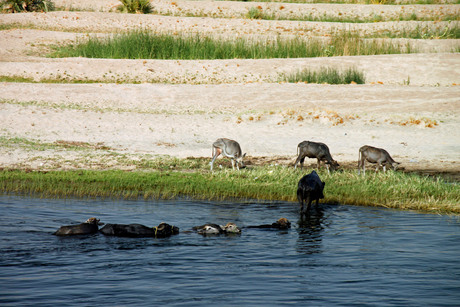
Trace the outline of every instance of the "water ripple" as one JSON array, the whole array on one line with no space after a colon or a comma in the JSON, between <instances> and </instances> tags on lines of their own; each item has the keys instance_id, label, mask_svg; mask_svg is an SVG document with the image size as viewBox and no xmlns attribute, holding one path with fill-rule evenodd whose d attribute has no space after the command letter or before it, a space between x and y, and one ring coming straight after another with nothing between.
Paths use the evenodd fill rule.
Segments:
<instances>
[{"instance_id":1,"label":"water ripple","mask_svg":"<svg viewBox=\"0 0 460 307\"><path fill-rule=\"evenodd\" d=\"M460 301L460 243L460 218L453 216L442 216L373 208L330 205L323 205L306 220L298 221L298 205L291 203L227 203L180 201L149 202L145 201L68 200L53 200L6 196L0 196L0 302L1 306L32 305L36 306L113 305L122 306L129 305L150 306L156 304L198 306L214 304L225 305L297 305L332 306L366 305L405 306L454 306ZM72 237L56 237L51 234L62 225L81 222L94 215L107 223L139 223L152 226L164 221L180 227L181 231L179 235L163 239L106 237L100 234ZM272 223L280 217L287 217L294 227L286 232L257 229L243 229L242 235L203 237L190 230L194 226L210 222L223 224L232 221L242 226Z\"/></svg>"}]
</instances>

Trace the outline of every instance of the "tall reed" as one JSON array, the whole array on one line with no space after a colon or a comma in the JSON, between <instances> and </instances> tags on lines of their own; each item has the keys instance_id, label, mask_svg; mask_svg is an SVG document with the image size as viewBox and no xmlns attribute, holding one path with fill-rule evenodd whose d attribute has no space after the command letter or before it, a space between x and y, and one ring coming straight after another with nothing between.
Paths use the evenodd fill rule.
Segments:
<instances>
[{"instance_id":1,"label":"tall reed","mask_svg":"<svg viewBox=\"0 0 460 307\"><path fill-rule=\"evenodd\" d=\"M383 40L364 39L354 34L344 31L335 33L329 41L316 38L305 39L299 38L280 38L257 40L252 41L242 38L231 40L220 39L202 35L194 34L181 36L166 34L155 34L139 30L106 38L93 37L73 45L59 47L51 56L58 57L75 57L129 59L176 59L180 60L197 59L232 59L236 58L247 59L315 57L350 55L366 55L407 53L414 52L409 44L398 44Z\"/></svg>"}]
</instances>

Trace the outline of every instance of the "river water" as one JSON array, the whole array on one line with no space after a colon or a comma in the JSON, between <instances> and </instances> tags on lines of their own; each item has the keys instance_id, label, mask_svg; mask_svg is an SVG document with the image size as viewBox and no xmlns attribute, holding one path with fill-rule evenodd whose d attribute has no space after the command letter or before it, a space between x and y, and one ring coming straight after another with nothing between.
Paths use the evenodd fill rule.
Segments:
<instances>
[{"instance_id":1,"label":"river water","mask_svg":"<svg viewBox=\"0 0 460 307\"><path fill-rule=\"evenodd\" d=\"M240 305L277 306L281 305L314 306L460 306L460 217L363 207L321 204L308 221L298 225L298 205L293 203L249 203L203 202L179 200L171 201L129 201L119 200L43 199L0 195L0 306L75 306L124 306L128 305L151 306L159 304L193 306L216 304L220 306ZM178 226L181 231L179 235L164 239L107 237L101 234L72 237L57 237L51 234L62 225L80 223L93 216L106 223L139 223L150 226L165 222ZM271 223L281 217L289 218L293 227L287 231L244 229L240 236L204 236L188 231L194 226L210 222L222 224L234 221L239 227Z\"/></svg>"}]
</instances>

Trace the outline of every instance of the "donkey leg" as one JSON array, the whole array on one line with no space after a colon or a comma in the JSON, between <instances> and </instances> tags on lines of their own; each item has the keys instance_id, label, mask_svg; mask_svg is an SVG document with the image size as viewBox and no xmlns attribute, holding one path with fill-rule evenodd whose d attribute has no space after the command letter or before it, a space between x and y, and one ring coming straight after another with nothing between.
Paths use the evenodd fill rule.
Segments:
<instances>
[{"instance_id":1,"label":"donkey leg","mask_svg":"<svg viewBox=\"0 0 460 307\"><path fill-rule=\"evenodd\" d=\"M301 155L299 155L296 160L294 164L294 168L296 169L298 164L300 163L300 164L302 168L303 160L303 159Z\"/></svg>"},{"instance_id":2,"label":"donkey leg","mask_svg":"<svg viewBox=\"0 0 460 307\"><path fill-rule=\"evenodd\" d=\"M223 151L219 148L214 147L215 151L214 155L211 162L210 163L211 167L211 171L213 170L213 166L214 162L217 158L222 152Z\"/></svg>"},{"instance_id":3,"label":"donkey leg","mask_svg":"<svg viewBox=\"0 0 460 307\"><path fill-rule=\"evenodd\" d=\"M303 169L303 165L305 160L305 157L302 157L300 161L300 168Z\"/></svg>"}]
</instances>

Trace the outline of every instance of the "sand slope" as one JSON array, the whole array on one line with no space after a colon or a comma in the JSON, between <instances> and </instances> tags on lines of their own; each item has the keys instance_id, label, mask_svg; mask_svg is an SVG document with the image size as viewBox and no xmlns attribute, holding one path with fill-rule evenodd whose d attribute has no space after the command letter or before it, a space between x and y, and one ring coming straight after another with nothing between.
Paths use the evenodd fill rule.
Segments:
<instances>
[{"instance_id":1,"label":"sand slope","mask_svg":"<svg viewBox=\"0 0 460 307\"><path fill-rule=\"evenodd\" d=\"M287 163L294 162L297 144L304 140L320 141L328 144L335 159L344 164L356 163L359 147L366 144L385 148L408 169L425 169L454 172L460 172L460 69L460 54L451 52L458 44L458 40L420 40L413 42L428 51L420 54L297 59L236 60L200 61L120 60L72 58L56 59L41 57L49 44L65 43L85 38L87 33L101 35L124 28L148 27L157 31L191 31L222 36L236 35L251 37L261 35L319 35L330 30L333 24L289 21L261 21L232 18L189 18L181 16L135 15L111 13L115 1L99 1L93 12L63 12L1 15L0 24L21 24L34 29L14 29L0 31L0 76L20 76L39 81L44 79L95 80L104 83L82 84L61 84L0 82L0 132L4 145L0 149L0 167L24 167L41 169L86 167L111 168L130 168L129 163L121 162L113 154L121 154L135 160L150 155L168 155L180 157L210 157L212 142L219 137L229 137L239 141L244 151L251 157L269 157L271 162ZM279 74L306 68L318 68L324 66L343 68L356 67L365 73L366 85L326 85L277 83ZM241 14L248 4L221 1L208 3L207 10L218 12L216 5L229 14ZM400 27L402 22L350 25L364 31L375 31ZM85 143L90 150L70 150L60 146L40 148L37 144L58 144L63 141L69 143ZM368 15L373 6L335 6L339 10L350 10L349 14ZM175 1L184 10L202 10L203 1ZM402 6L381 6L387 15L397 14ZM56 4L82 6L97 2L57 1ZM159 1L156 6L165 10L172 4ZM418 22L404 22L404 26L416 26ZM299 5L292 5L292 10L306 8ZM447 6L451 10L458 10L458 6ZM324 5L312 5L320 10Z\"/></svg>"}]
</instances>

